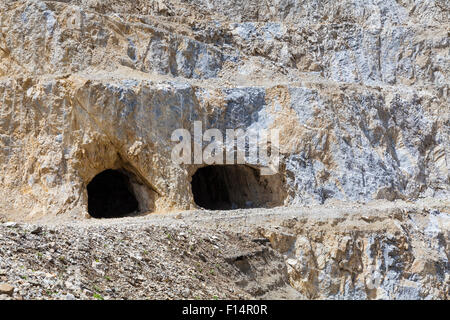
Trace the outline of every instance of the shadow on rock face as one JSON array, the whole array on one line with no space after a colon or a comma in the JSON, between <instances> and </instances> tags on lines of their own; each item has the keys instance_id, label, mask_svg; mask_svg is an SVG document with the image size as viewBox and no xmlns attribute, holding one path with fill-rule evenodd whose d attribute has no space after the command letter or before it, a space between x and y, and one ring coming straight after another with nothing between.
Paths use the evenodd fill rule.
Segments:
<instances>
[{"instance_id":1,"label":"shadow on rock face","mask_svg":"<svg viewBox=\"0 0 450 320\"><path fill-rule=\"evenodd\" d=\"M282 186L282 180L279 175L269 176L261 176L259 170L253 168L245 165L211 165L198 169L192 177L191 185L195 203L200 207L211 210L227 210L243 208L247 208L270 207L282 205L285 195Z\"/></svg>"},{"instance_id":2,"label":"shadow on rock face","mask_svg":"<svg viewBox=\"0 0 450 320\"><path fill-rule=\"evenodd\" d=\"M95 176L87 186L88 198L88 211L91 216L95 218L108 218L123 217L139 211L139 204L132 190L133 190L127 175L118 170L114 170L108 169Z\"/></svg>"}]
</instances>

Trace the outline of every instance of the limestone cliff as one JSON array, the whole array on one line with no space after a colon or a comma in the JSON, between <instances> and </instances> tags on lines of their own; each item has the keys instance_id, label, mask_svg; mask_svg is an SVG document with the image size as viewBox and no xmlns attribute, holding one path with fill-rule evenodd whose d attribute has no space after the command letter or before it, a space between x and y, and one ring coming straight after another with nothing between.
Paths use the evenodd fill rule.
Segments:
<instances>
[{"instance_id":1,"label":"limestone cliff","mask_svg":"<svg viewBox=\"0 0 450 320\"><path fill-rule=\"evenodd\" d=\"M449 285L449 207L450 112L448 96L450 63L449 2L444 0L107 0L0 0L0 231L0 299L99 298L173 298L448 299ZM171 157L175 143L170 139L174 130L182 128L191 131L196 120L205 128L240 129L253 132L278 128L280 161L278 174L262 176L260 163L217 167L203 164L177 164ZM132 216L119 219L85 219L122 216L122 211Z\"/></svg>"},{"instance_id":2,"label":"limestone cliff","mask_svg":"<svg viewBox=\"0 0 450 320\"><path fill-rule=\"evenodd\" d=\"M329 199L364 201L375 199L416 199L422 197L447 197L449 189L449 127L448 80L449 66L448 2L439 0L411 1L316 1L280 0L269 2L220 0L123 1L117 0L15 1L7 0L0 3L0 191L0 209L3 214L22 219L61 214L82 217L87 211L87 184L98 174L107 169L123 168L132 174L132 185L142 213L195 208L191 185L192 176L201 165L178 165L171 162L170 153L174 144L169 137L176 128L190 129L194 120L200 120L205 128L280 128L281 163L275 192L284 194L278 204L290 205L323 203Z\"/></svg>"}]
</instances>

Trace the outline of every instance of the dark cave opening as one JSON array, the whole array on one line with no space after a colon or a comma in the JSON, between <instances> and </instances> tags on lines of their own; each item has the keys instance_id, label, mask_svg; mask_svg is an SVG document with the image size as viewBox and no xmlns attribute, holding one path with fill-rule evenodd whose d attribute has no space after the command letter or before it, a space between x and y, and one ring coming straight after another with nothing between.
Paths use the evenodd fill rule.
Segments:
<instances>
[{"instance_id":1,"label":"dark cave opening","mask_svg":"<svg viewBox=\"0 0 450 320\"><path fill-rule=\"evenodd\" d=\"M195 204L200 207L211 210L226 210L246 208L271 207L281 205L284 198L284 191L279 175L273 176L261 176L259 170L245 165L212 165L199 168L192 177L191 185Z\"/></svg>"},{"instance_id":2,"label":"dark cave opening","mask_svg":"<svg viewBox=\"0 0 450 320\"><path fill-rule=\"evenodd\" d=\"M116 170L108 169L95 176L87 186L88 200L88 211L91 216L95 218L115 218L127 216L139 210L139 204L135 196L128 176L121 170Z\"/></svg>"}]
</instances>

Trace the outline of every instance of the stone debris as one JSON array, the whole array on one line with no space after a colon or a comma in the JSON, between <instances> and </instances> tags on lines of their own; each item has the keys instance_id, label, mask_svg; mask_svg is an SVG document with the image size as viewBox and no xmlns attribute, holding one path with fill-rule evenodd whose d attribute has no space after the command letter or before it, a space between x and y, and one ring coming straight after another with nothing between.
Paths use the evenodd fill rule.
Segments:
<instances>
[{"instance_id":1,"label":"stone debris","mask_svg":"<svg viewBox=\"0 0 450 320\"><path fill-rule=\"evenodd\" d=\"M154 215L128 218L75 221L68 219L42 225L39 236L29 233L32 224L11 228L0 224L0 299L199 299L340 299L448 299L450 278L449 260L450 203L429 199L418 202L390 202L378 200L362 207L349 203L315 206L308 208L244 209L233 211L219 211L220 219L204 210L183 213L183 222L173 215L161 216ZM405 218L392 214L400 208L405 214ZM369 222L362 220L362 216L378 218Z\"/></svg>"}]
</instances>

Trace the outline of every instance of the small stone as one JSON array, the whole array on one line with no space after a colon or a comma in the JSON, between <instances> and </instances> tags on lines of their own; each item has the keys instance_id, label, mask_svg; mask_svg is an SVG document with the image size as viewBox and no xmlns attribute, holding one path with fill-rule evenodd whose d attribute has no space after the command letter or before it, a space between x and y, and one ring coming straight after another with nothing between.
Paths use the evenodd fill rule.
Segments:
<instances>
[{"instance_id":1,"label":"small stone","mask_svg":"<svg viewBox=\"0 0 450 320\"><path fill-rule=\"evenodd\" d=\"M9 221L11 222L7 222L3 223L4 228L5 227L8 227L13 228L17 226L17 223L15 222Z\"/></svg>"},{"instance_id":2,"label":"small stone","mask_svg":"<svg viewBox=\"0 0 450 320\"><path fill-rule=\"evenodd\" d=\"M190 294L190 290L188 288L184 288L186 289L183 289L182 294L184 298L188 298Z\"/></svg>"},{"instance_id":3,"label":"small stone","mask_svg":"<svg viewBox=\"0 0 450 320\"><path fill-rule=\"evenodd\" d=\"M198 253L198 257L204 262L207 262L207 258L201 253Z\"/></svg>"},{"instance_id":4,"label":"small stone","mask_svg":"<svg viewBox=\"0 0 450 320\"><path fill-rule=\"evenodd\" d=\"M34 228L33 228L30 233L33 234L37 235L41 233L43 229L41 228L43 227L38 226Z\"/></svg>"},{"instance_id":5,"label":"small stone","mask_svg":"<svg viewBox=\"0 0 450 320\"><path fill-rule=\"evenodd\" d=\"M75 300L76 299L74 295L69 293L69 295L68 293L65 297L65 300Z\"/></svg>"},{"instance_id":6,"label":"small stone","mask_svg":"<svg viewBox=\"0 0 450 320\"><path fill-rule=\"evenodd\" d=\"M13 296L12 295L14 291L14 287L6 283L0 283L0 294L5 294L11 296Z\"/></svg>"}]
</instances>

